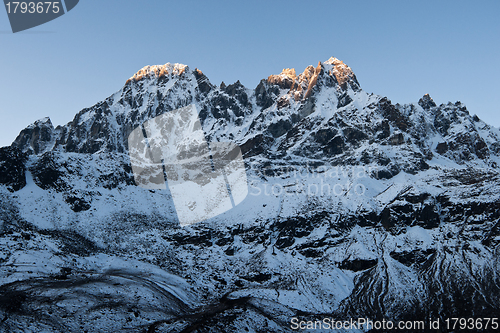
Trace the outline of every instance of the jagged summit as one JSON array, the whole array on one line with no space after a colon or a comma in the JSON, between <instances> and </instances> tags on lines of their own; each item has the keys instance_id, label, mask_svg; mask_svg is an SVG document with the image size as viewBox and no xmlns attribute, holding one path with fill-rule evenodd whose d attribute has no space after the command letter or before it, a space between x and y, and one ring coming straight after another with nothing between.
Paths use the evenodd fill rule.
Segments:
<instances>
[{"instance_id":1,"label":"jagged summit","mask_svg":"<svg viewBox=\"0 0 500 333\"><path fill-rule=\"evenodd\" d=\"M433 107L434 107L438 106L436 104L430 96L429 94L425 94L418 102L418 103L424 110L428 110Z\"/></svg>"},{"instance_id":2,"label":"jagged summit","mask_svg":"<svg viewBox=\"0 0 500 333\"><path fill-rule=\"evenodd\" d=\"M31 124L26 127L28 128L33 128L45 126L53 127L50 117L44 117L42 118L37 120Z\"/></svg>"},{"instance_id":3,"label":"jagged summit","mask_svg":"<svg viewBox=\"0 0 500 333\"><path fill-rule=\"evenodd\" d=\"M345 89L345 85L349 82L353 87L354 91L355 89L360 87L356 77L352 69L348 66L342 61L336 58L332 57L323 64L328 71L330 75L334 75L341 86Z\"/></svg>"},{"instance_id":4,"label":"jagged summit","mask_svg":"<svg viewBox=\"0 0 500 333\"><path fill-rule=\"evenodd\" d=\"M295 68L285 68L279 75L270 75L267 79L268 83L279 86L284 89L290 89L295 91L295 99L297 100L309 97L311 93L312 88L316 85L318 77L322 75L333 78L338 85L343 89L347 89L347 84L350 84L353 90L359 89L359 84L352 69L339 59L332 57L324 62L318 62L317 66L307 66L301 74L297 75ZM180 76L190 69L188 66L180 63L167 63L163 65L149 65L142 68L133 75L126 83L141 81L145 78L152 78L150 77L160 78L171 75L176 76ZM206 78L200 69L195 69L193 73L195 74L197 79L201 77Z\"/></svg>"},{"instance_id":5,"label":"jagged summit","mask_svg":"<svg viewBox=\"0 0 500 333\"><path fill-rule=\"evenodd\" d=\"M44 117L34 122L23 129L15 140L12 145L18 147L23 147L25 151L37 154L43 152L52 147L53 142L54 127L49 117Z\"/></svg>"},{"instance_id":6,"label":"jagged summit","mask_svg":"<svg viewBox=\"0 0 500 333\"><path fill-rule=\"evenodd\" d=\"M305 70L297 76L295 68L284 68L281 73L277 75L270 75L267 80L268 83L276 85L283 89L289 89L293 94L295 100L306 99L311 95L312 90L317 84L318 78L322 76L327 79L333 79L334 83L330 82L330 85L337 84L341 89L346 90L348 89L348 84L354 92L359 89L359 84L353 71L339 59L332 57L324 62L318 62L318 65L315 67L311 65L305 68Z\"/></svg>"},{"instance_id":7,"label":"jagged summit","mask_svg":"<svg viewBox=\"0 0 500 333\"><path fill-rule=\"evenodd\" d=\"M263 79L255 89L247 89L238 81L232 84L212 85L206 76L199 70L178 63L143 67L118 91L105 100L81 111L68 124L54 128L48 118L41 119L22 131L12 145L29 154L41 154L52 151L80 153L115 152L124 153L128 151L127 138L133 129L152 118L175 109L195 104L208 139L218 141L232 140L241 145L246 156L269 156L273 154L289 158L314 156L319 159L341 164L348 157L367 164L378 160L372 156L381 155L379 146L404 146L401 157L393 157L394 163L383 168L390 170L384 176L391 177L402 171L414 172L425 167L428 160L439 155L461 164L471 160L488 165L498 165L500 150L495 129L485 133L486 124L473 119L463 105L459 103L437 106L428 94L422 97L417 104L405 105L393 104L389 99L362 91L353 70L342 61L334 57L307 68L299 74L294 68L286 68L279 74Z\"/></svg>"},{"instance_id":8,"label":"jagged summit","mask_svg":"<svg viewBox=\"0 0 500 333\"><path fill-rule=\"evenodd\" d=\"M343 65L341 64L345 65L342 60L339 59L334 57L330 57L327 61L324 62L324 64L337 65Z\"/></svg>"},{"instance_id":9,"label":"jagged summit","mask_svg":"<svg viewBox=\"0 0 500 333\"><path fill-rule=\"evenodd\" d=\"M143 79L143 78L147 78L153 76L160 78L169 75L181 75L188 69L187 65L177 63L173 64L169 63L164 64L166 65L158 65L146 66L141 69L128 80L127 81L128 84L131 81L139 81Z\"/></svg>"}]
</instances>

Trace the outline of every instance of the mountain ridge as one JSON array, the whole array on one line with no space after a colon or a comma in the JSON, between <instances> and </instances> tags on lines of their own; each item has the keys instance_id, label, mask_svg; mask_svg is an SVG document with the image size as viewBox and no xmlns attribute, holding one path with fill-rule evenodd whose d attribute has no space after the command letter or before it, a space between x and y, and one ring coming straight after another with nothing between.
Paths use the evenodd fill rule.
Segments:
<instances>
[{"instance_id":1,"label":"mountain ridge","mask_svg":"<svg viewBox=\"0 0 500 333\"><path fill-rule=\"evenodd\" d=\"M498 255L500 240L500 131L472 115L461 102L437 105L428 94L414 104L393 104L388 98L363 92L351 68L333 57L298 74L290 68L262 80L254 90L237 83L215 87L201 71L177 64L144 67L109 98L79 112L70 123L55 128L47 117L24 129L10 147L0 147L0 300L0 329L22 331L34 324L39 330L109 332L127 329L172 332L202 329L208 332L241 331L291 332L289 319L320 320L327 315L336 318L368 317L373 320L400 320L445 319L453 317L494 317L500 311L500 263ZM242 203L217 217L186 227L180 227L170 192L136 187L128 153L127 139L132 130L155 117L188 105L196 107L207 142L233 142L241 147L247 175L249 194ZM136 301L128 297L125 286L139 295ZM34 313L40 320L35 325L30 318ZM50 302L54 297L65 302Z\"/></svg>"},{"instance_id":2,"label":"mountain ridge","mask_svg":"<svg viewBox=\"0 0 500 333\"><path fill-rule=\"evenodd\" d=\"M146 66L129 79L121 90L108 98L103 102L96 104L92 108L83 110L68 124L54 129L50 122L50 117L48 124L45 118L34 123L21 132L12 145L26 152L40 153L49 149L50 143L55 147L65 145L66 151L80 151L95 152L99 149L107 149L99 144L101 138L97 136L102 129L103 124L97 124L89 129L94 142L90 143L82 150L74 150L72 139L68 134L68 127L74 126L82 121L81 117L93 111L92 109L108 108L114 104L117 98L121 104L129 102L130 106L137 107L137 103L143 103L140 94L137 102L132 98L133 90L141 87L140 81L155 79L153 86L165 88L166 81L174 86L179 78L186 72L184 85L191 83L191 88L187 90L188 96L184 96L185 101L177 105L169 105L160 98L149 101L149 108L156 103L157 110L162 107L167 109L186 104L186 100L190 102L199 102L188 95L198 93L207 94L211 92L220 98L214 102L221 104L228 104L225 110L219 111L211 108L212 117L219 118L228 117L227 108L234 106L233 115L242 117L251 113L255 114L270 106L271 99L267 96L271 94L281 94L276 104L278 110L285 108L290 109L290 101L301 102L302 113L292 115L297 119L307 115L311 110L309 101L313 90L317 84L318 75L323 80L318 85L337 86L337 92L344 92L338 95L337 108L347 105L351 102L353 94L346 93L348 87L354 91L360 89L355 75L350 68L341 61L333 57L315 67L309 65L303 73L297 76L294 69L284 69L280 75L271 75L260 83L254 90L250 90L241 85L239 81L222 89L211 84L207 77L197 69L191 71L188 66L180 64L171 64L152 66ZM115 144L120 151L126 151L125 138L133 126L139 124L129 120L132 124L124 124L126 129L119 138L115 138ZM437 106L427 94L416 104L428 111ZM200 115L203 122L208 114L207 105L201 105ZM42 138L37 141L45 143L47 147L29 147L36 141L41 132ZM164 111L156 111L143 116L143 121ZM271 133L272 137L283 133L278 122L276 131ZM402 117L396 114L399 110L392 110L386 115L390 117ZM277 92L277 86L281 90L290 89L287 93ZM39 128L31 135L25 134L34 128ZM479 143L478 151L486 147L484 143ZM119 116L109 112L106 116L110 118ZM112 126L112 120L108 119L106 126ZM439 150L448 150L443 143ZM250 102L252 97L256 98L252 106ZM49 143L49 136L56 139ZM388 107L392 107L392 103L388 100ZM158 95L162 93L157 90ZM466 110L462 104L462 109Z\"/></svg>"}]
</instances>

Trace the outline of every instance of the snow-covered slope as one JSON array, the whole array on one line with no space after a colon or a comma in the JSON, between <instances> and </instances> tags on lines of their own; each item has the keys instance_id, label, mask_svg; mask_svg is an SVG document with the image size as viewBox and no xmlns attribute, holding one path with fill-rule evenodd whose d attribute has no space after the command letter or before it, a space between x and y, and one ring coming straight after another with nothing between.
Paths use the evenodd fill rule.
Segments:
<instances>
[{"instance_id":1,"label":"snow-covered slope","mask_svg":"<svg viewBox=\"0 0 500 333\"><path fill-rule=\"evenodd\" d=\"M9 332L67 331L110 332L121 331L196 332L288 332L292 316L312 320L328 316L344 320L360 317L392 320L461 317L491 317L498 313L500 301L498 245L500 241L500 187L499 182L500 132L469 113L461 102L438 105L426 94L417 104L400 105L362 90L352 70L340 60L332 58L297 75L293 68L263 80L252 90L238 83L215 87L201 71L180 64L143 67L114 95L77 114L72 122L55 128L47 117L25 128L10 147L0 148L0 248L0 329ZM135 185L128 153L128 135L139 125L162 114L189 105L196 105L207 142L234 142L242 148L250 191L243 203L221 215L181 229L169 191L147 190Z\"/></svg>"}]
</instances>

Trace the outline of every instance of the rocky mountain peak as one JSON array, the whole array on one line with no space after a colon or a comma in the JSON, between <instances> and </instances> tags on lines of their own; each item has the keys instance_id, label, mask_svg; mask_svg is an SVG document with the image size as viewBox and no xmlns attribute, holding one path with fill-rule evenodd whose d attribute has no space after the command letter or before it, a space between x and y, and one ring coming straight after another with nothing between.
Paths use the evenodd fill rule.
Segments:
<instances>
[{"instance_id":1,"label":"rocky mountain peak","mask_svg":"<svg viewBox=\"0 0 500 333\"><path fill-rule=\"evenodd\" d=\"M436 104L430 96L429 94L425 94L418 102L418 103L424 110L428 110L433 107L434 107L438 106Z\"/></svg>"},{"instance_id":2,"label":"rocky mountain peak","mask_svg":"<svg viewBox=\"0 0 500 333\"><path fill-rule=\"evenodd\" d=\"M46 117L42 118L27 126L29 127L26 128L44 127L53 127L50 117Z\"/></svg>"},{"instance_id":3,"label":"rocky mountain peak","mask_svg":"<svg viewBox=\"0 0 500 333\"><path fill-rule=\"evenodd\" d=\"M354 73L351 68L342 61L336 58L332 57L324 62L323 65L327 73L331 76L333 75L342 89L347 90L348 83L354 91L359 90L360 86Z\"/></svg>"},{"instance_id":4,"label":"rocky mountain peak","mask_svg":"<svg viewBox=\"0 0 500 333\"><path fill-rule=\"evenodd\" d=\"M15 140L12 145L14 147L19 147L25 151L32 152L36 154L40 153L50 146L53 140L54 128L52 123L49 117L45 117L40 119L29 125L24 129L21 132Z\"/></svg>"},{"instance_id":5,"label":"rocky mountain peak","mask_svg":"<svg viewBox=\"0 0 500 333\"><path fill-rule=\"evenodd\" d=\"M277 75L270 75L267 80L268 83L272 85L278 85L280 88L285 89L291 89L294 85L297 78L296 72L294 68L284 68L281 73Z\"/></svg>"},{"instance_id":6,"label":"rocky mountain peak","mask_svg":"<svg viewBox=\"0 0 500 333\"><path fill-rule=\"evenodd\" d=\"M349 86L355 91L360 89L359 84L353 71L339 59L332 57L330 59L322 63L320 61L316 67L311 65L307 66L301 74L297 75L294 68L284 68L281 73L277 75L272 75L268 77L267 82L272 85L276 85L283 89L289 89L291 94L296 101L306 99L311 96L313 89L317 84L320 77L324 83L329 86L337 86L342 90L347 90Z\"/></svg>"},{"instance_id":7,"label":"rocky mountain peak","mask_svg":"<svg viewBox=\"0 0 500 333\"><path fill-rule=\"evenodd\" d=\"M145 78L155 77L159 78L170 75L174 75L179 76L183 74L189 66L182 64L177 63L173 64L167 63L164 65L160 65L146 66L141 69L128 80L127 79L127 83L134 81L139 81Z\"/></svg>"}]
</instances>

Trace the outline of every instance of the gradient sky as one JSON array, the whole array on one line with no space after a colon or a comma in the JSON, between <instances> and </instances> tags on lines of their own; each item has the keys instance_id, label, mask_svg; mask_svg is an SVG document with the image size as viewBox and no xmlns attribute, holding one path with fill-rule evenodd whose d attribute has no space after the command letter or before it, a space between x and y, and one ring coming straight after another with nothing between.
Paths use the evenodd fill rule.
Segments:
<instances>
[{"instance_id":1,"label":"gradient sky","mask_svg":"<svg viewBox=\"0 0 500 333\"><path fill-rule=\"evenodd\" d=\"M80 0L78 6L67 14L53 21L25 32L12 34L6 12L0 8L0 146L9 145L22 129L37 119L50 116L54 125L68 123L81 108L89 107L120 89L128 78L145 65L180 62L201 69L214 84L231 83L239 79L247 87L254 88L261 79L289 67L301 72L308 65L327 60L331 56L339 58L352 68L364 90L389 97L394 103L416 103L423 94L429 93L438 104L459 100L465 103L470 111L494 126L500 127L500 19L500 1L271 1L244 1Z\"/></svg>"}]
</instances>

